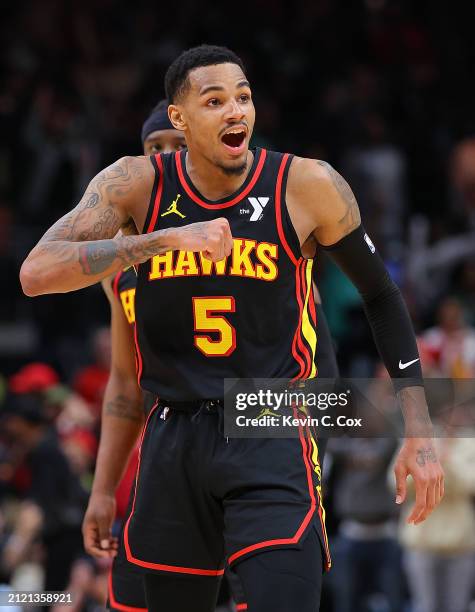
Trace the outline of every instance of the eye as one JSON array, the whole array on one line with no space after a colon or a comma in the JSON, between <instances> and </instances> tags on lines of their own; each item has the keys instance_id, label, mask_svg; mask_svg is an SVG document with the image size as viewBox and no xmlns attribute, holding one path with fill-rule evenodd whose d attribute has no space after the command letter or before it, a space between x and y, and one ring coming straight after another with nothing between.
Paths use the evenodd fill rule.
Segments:
<instances>
[{"instance_id":1,"label":"eye","mask_svg":"<svg viewBox=\"0 0 475 612\"><path fill-rule=\"evenodd\" d=\"M213 98L209 100L208 99L207 104L209 106L218 106L219 104L219 100L217 98Z\"/></svg>"},{"instance_id":2,"label":"eye","mask_svg":"<svg viewBox=\"0 0 475 612\"><path fill-rule=\"evenodd\" d=\"M249 101L250 100L250 96L247 94L241 94L239 97L240 102L245 103Z\"/></svg>"},{"instance_id":3,"label":"eye","mask_svg":"<svg viewBox=\"0 0 475 612\"><path fill-rule=\"evenodd\" d=\"M154 144L151 149L154 153L158 153L162 151L162 146L158 144Z\"/></svg>"}]
</instances>

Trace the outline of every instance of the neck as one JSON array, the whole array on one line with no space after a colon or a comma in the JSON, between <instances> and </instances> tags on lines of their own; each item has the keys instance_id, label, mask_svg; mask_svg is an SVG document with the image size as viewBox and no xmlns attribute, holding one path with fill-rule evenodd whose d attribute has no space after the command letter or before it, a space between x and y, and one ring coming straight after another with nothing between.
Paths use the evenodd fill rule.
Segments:
<instances>
[{"instance_id":1,"label":"neck","mask_svg":"<svg viewBox=\"0 0 475 612\"><path fill-rule=\"evenodd\" d=\"M186 157L186 170L193 184L203 196L209 200L219 200L232 194L240 188L246 179L253 162L254 157L252 152L248 150L245 171L241 174L227 174L223 170L201 154L189 147Z\"/></svg>"}]
</instances>

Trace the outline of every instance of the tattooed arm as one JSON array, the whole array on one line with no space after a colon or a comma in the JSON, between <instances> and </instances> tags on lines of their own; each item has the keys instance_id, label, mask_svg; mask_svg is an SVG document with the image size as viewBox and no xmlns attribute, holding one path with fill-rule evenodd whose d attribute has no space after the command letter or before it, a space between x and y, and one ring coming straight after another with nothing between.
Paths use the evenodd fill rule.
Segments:
<instances>
[{"instance_id":1,"label":"tattooed arm","mask_svg":"<svg viewBox=\"0 0 475 612\"><path fill-rule=\"evenodd\" d=\"M443 472L435 454L432 437L432 429L422 382L422 375L415 336L410 318L399 289L391 279L378 252L362 227L358 206L353 192L343 177L325 162L297 158L292 164L289 174L287 193L287 202L294 225L303 247L313 240L319 242L330 256L357 288L362 298L366 315L382 360L394 382L405 421L407 437L400 451L396 465L397 493L396 503L402 503L406 494L406 477L412 475L416 488L416 503L409 518L410 522L418 523L425 519L439 502L443 493Z\"/></svg>"},{"instance_id":2,"label":"tattooed arm","mask_svg":"<svg viewBox=\"0 0 475 612\"><path fill-rule=\"evenodd\" d=\"M181 228L157 231L141 235L116 235L120 228L129 224L135 214L146 209L152 189L154 177L153 168L147 158L124 157L101 172L92 180L79 204L51 227L44 235L25 260L20 271L20 279L24 293L30 296L71 291L91 285L127 266L144 262L154 255L176 249L202 251L214 261L230 253L232 241L228 223L223 219L217 219L210 222L193 224Z\"/></svg>"},{"instance_id":3,"label":"tattooed arm","mask_svg":"<svg viewBox=\"0 0 475 612\"><path fill-rule=\"evenodd\" d=\"M111 310L111 333L112 347L111 370L104 397L103 404L100 441L93 486L87 511L83 523L83 533L85 549L92 555L106 557L115 555L117 543L111 536L111 529L115 516L115 492L126 467L143 425L143 404L142 395L137 383L134 358L134 345L132 327L127 320L121 305L111 290L111 278L103 280L103 286L109 301Z\"/></svg>"},{"instance_id":4,"label":"tattooed arm","mask_svg":"<svg viewBox=\"0 0 475 612\"><path fill-rule=\"evenodd\" d=\"M303 248L310 243L318 243L322 246L335 244L358 227L361 223L360 213L356 199L346 180L326 162L295 157L290 167L286 195L287 204L292 221Z\"/></svg>"}]
</instances>

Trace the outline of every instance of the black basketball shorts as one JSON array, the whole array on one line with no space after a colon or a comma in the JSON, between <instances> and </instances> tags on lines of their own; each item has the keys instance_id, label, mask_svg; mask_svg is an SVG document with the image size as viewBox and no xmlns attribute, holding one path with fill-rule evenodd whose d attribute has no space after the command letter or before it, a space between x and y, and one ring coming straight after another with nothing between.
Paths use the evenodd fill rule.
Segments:
<instances>
[{"instance_id":1,"label":"black basketball shorts","mask_svg":"<svg viewBox=\"0 0 475 612\"><path fill-rule=\"evenodd\" d=\"M147 607L143 582L143 573L141 568L127 560L124 547L124 526L123 524L119 537L119 541L118 554L114 559L108 579L108 609L112 611L127 612L147 612ZM132 487L127 510L127 517L131 510L135 492L135 487Z\"/></svg>"},{"instance_id":2,"label":"black basketball shorts","mask_svg":"<svg viewBox=\"0 0 475 612\"><path fill-rule=\"evenodd\" d=\"M191 409L183 410L157 402L149 414L142 433L135 493L130 514L124 527L124 544L127 560L144 570L213 577L222 577L226 565L233 565L251 555L274 548L301 548L309 529L315 529L319 535L327 570L330 564L321 493L321 472L318 446L314 438L302 428L299 438L279 439L227 439L222 435L223 408L215 402L205 401Z\"/></svg>"}]
</instances>

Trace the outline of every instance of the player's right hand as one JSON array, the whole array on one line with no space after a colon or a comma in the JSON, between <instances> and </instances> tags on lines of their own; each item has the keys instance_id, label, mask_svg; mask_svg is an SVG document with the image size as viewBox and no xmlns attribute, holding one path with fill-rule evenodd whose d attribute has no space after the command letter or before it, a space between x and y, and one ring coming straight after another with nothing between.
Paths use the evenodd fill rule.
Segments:
<instances>
[{"instance_id":1,"label":"player's right hand","mask_svg":"<svg viewBox=\"0 0 475 612\"><path fill-rule=\"evenodd\" d=\"M104 558L112 558L117 555L118 543L118 539L112 536L112 527L116 512L116 503L114 495L98 493L93 493L90 498L88 506L83 522L82 528L84 548L90 554L95 557Z\"/></svg>"},{"instance_id":2,"label":"player's right hand","mask_svg":"<svg viewBox=\"0 0 475 612\"><path fill-rule=\"evenodd\" d=\"M230 255L233 247L233 240L228 220L224 218L218 218L208 222L198 222L181 227L178 231L177 236L177 249L185 251L202 252L206 258L214 262L219 261Z\"/></svg>"}]
</instances>

